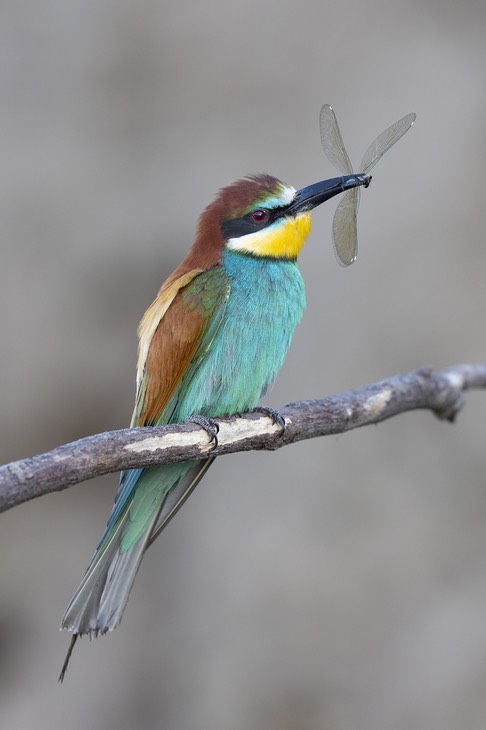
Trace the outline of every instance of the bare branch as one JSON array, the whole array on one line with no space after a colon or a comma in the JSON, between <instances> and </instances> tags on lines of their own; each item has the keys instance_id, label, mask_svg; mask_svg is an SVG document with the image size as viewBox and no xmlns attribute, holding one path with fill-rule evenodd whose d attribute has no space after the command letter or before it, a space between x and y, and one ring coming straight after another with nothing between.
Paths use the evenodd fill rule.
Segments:
<instances>
[{"instance_id":1,"label":"bare branch","mask_svg":"<svg viewBox=\"0 0 486 730\"><path fill-rule=\"evenodd\" d=\"M400 413L416 409L430 409L441 419L453 421L463 404L463 391L474 388L486 388L486 364L460 365L436 372L429 369L421 369L333 396L290 404L278 410L287 423L284 433L269 417L258 412L216 420L219 427L217 447L212 443L204 429L194 423L148 428L126 429L98 434L61 446L47 453L14 462L0 467L0 511L4 511L33 498L63 489L94 477L128 468L153 466L166 463L257 449L274 450L299 440L340 433L369 424L375 424Z\"/></svg>"}]
</instances>

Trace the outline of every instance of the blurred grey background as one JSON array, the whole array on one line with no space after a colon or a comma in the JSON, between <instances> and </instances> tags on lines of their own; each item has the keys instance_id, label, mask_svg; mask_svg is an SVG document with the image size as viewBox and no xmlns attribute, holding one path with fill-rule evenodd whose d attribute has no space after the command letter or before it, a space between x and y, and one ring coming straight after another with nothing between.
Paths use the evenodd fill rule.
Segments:
<instances>
[{"instance_id":1,"label":"blurred grey background","mask_svg":"<svg viewBox=\"0 0 486 730\"><path fill-rule=\"evenodd\" d=\"M1 455L4 463L86 435L128 425L133 406L137 323L165 277L186 254L199 213L219 187L251 172L267 171L298 187L336 174L319 147L318 112L324 101L334 106L351 159L357 164L371 139L406 112L417 112L417 124L375 169L373 186L363 194L359 220L360 256L346 271L335 263L330 238L334 202L315 212L313 233L300 259L308 290L308 309L279 380L265 403L273 405L334 393L420 366L484 361L485 257L484 222L486 6L483 2L372 0L278 2L54 0L44 2L4 0L0 8L1 192ZM486 568L485 397L476 391L453 427L422 411L343 436L298 444L274 454L250 454L221 458L145 558L121 627L110 637L77 645L65 685L55 684L69 639L57 630L66 604L79 582L106 521L116 486L115 475L19 507L1 516L0 671L0 721L3 728L264 730L467 730L486 727Z\"/></svg>"}]
</instances>

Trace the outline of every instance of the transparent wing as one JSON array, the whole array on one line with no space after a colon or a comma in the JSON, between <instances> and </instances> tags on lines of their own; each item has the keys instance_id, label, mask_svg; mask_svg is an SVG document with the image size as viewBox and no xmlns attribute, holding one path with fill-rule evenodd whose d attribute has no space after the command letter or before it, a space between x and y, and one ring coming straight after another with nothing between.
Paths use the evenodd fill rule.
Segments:
<instances>
[{"instance_id":1,"label":"transparent wing","mask_svg":"<svg viewBox=\"0 0 486 730\"><path fill-rule=\"evenodd\" d=\"M344 193L336 210L333 221L333 243L336 256L339 263L344 266L348 266L356 260L357 252L357 214L360 196L360 188L356 187Z\"/></svg>"},{"instance_id":2,"label":"transparent wing","mask_svg":"<svg viewBox=\"0 0 486 730\"><path fill-rule=\"evenodd\" d=\"M330 105L325 104L320 111L320 128L322 147L328 159L338 171L344 174L352 174L353 170L348 155L344 146L342 138L334 111Z\"/></svg>"},{"instance_id":3,"label":"transparent wing","mask_svg":"<svg viewBox=\"0 0 486 730\"><path fill-rule=\"evenodd\" d=\"M365 153L363 159L359 168L359 172L368 173L388 150L410 129L416 118L416 113L410 113L390 126L375 139L368 148ZM330 160L328 153L326 153Z\"/></svg>"}]
</instances>

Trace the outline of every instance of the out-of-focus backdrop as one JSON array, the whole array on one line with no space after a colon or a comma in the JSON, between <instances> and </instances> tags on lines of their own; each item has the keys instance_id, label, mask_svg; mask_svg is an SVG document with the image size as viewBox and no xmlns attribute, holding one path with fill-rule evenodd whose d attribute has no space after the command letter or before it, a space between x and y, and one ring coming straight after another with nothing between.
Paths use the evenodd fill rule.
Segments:
<instances>
[{"instance_id":1,"label":"out-of-focus backdrop","mask_svg":"<svg viewBox=\"0 0 486 730\"><path fill-rule=\"evenodd\" d=\"M360 257L346 270L336 265L329 237L336 200L315 211L313 233L300 259L308 293L308 308L278 382L265 402L272 405L329 394L421 366L485 360L485 315L486 5L481 2L374 0L275 2L52 0L44 3L3 0L0 27L1 358L0 362L1 462L40 452L89 434L128 425L133 402L137 322L163 280L186 253L199 213L218 188L247 173L267 171L298 187L336 174L321 152L318 111L324 101L335 107L351 159L357 164L370 140L410 110L418 113L415 126L375 169L372 187L363 193L359 219ZM480 729L486 724L486 562L485 397L475 392L454 427L420 412L343 436L298 444L274 454L245 454L220 459L145 558L122 624L113 636L77 645L64 686L55 685L69 639L57 631L66 603L79 582L107 519L117 482L114 475L24 505L0 516L0 714L2 728L226 730L339 730Z\"/></svg>"}]
</instances>

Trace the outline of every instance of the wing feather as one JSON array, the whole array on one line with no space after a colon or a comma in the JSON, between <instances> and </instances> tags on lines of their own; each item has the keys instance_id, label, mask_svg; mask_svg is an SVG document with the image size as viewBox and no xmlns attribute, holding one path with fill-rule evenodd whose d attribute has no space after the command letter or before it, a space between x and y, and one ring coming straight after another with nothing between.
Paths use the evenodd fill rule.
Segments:
<instances>
[{"instance_id":1,"label":"wing feather","mask_svg":"<svg viewBox=\"0 0 486 730\"><path fill-rule=\"evenodd\" d=\"M189 369L196 367L208 350L222 321L230 290L229 279L221 265L205 271L193 270L184 274L167 289L163 289L144 317L139 328L140 338L137 397L132 423L133 427L168 423L174 409L181 383L185 380Z\"/></svg>"}]
</instances>

